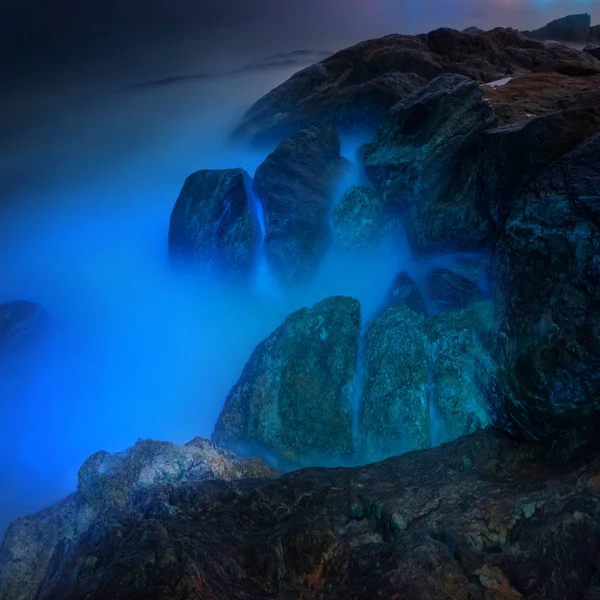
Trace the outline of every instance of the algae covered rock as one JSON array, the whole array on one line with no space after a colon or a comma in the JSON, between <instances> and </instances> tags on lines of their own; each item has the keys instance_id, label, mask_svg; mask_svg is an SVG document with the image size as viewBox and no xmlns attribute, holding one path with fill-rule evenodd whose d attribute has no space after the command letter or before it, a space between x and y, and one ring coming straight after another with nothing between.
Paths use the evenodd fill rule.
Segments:
<instances>
[{"instance_id":1,"label":"algae covered rock","mask_svg":"<svg viewBox=\"0 0 600 600\"><path fill-rule=\"evenodd\" d=\"M427 291L439 311L445 311L467 307L470 303L485 299L483 293L477 285L472 280L462 276L449 269L442 268L431 269L427 276L426 283Z\"/></svg>"},{"instance_id":2,"label":"algae covered rock","mask_svg":"<svg viewBox=\"0 0 600 600\"><path fill-rule=\"evenodd\" d=\"M415 313L426 315L427 313L426 305L422 295L417 285L407 272L401 271L396 277L392 283L379 311L380 314L389 308L394 308L405 305Z\"/></svg>"},{"instance_id":3,"label":"algae covered rock","mask_svg":"<svg viewBox=\"0 0 600 600\"><path fill-rule=\"evenodd\" d=\"M360 424L360 452L362 461L380 460L409 451L428 447L430 443L429 432L428 387L428 361L426 341L426 318L404 306L387 310L368 325L365 337L364 383Z\"/></svg>"},{"instance_id":4,"label":"algae covered rock","mask_svg":"<svg viewBox=\"0 0 600 600\"><path fill-rule=\"evenodd\" d=\"M333 229L335 240L341 248L351 251L369 249L379 245L390 231L391 220L386 212L386 206L376 191L371 188L363 186L355 186L346 191L333 213Z\"/></svg>"},{"instance_id":5,"label":"algae covered rock","mask_svg":"<svg viewBox=\"0 0 600 600\"><path fill-rule=\"evenodd\" d=\"M242 169L228 169L224 170L206 170L195 172L187 178L176 202L171 215L168 241L170 257L192 261L203 269L217 271L235 279L244 280L252 274L258 239L258 226L251 212L249 190L249 175Z\"/></svg>"},{"instance_id":6,"label":"algae covered rock","mask_svg":"<svg viewBox=\"0 0 600 600\"><path fill-rule=\"evenodd\" d=\"M347 166L347 161L340 156L340 141L330 125L317 125L303 130L289 137L274 150L257 169L254 182L256 191L262 203L265 229L264 250L266 259L276 277L286 285L291 286L309 282L321 263L332 241L329 222L332 209L335 187Z\"/></svg>"},{"instance_id":7,"label":"algae covered rock","mask_svg":"<svg viewBox=\"0 0 600 600\"><path fill-rule=\"evenodd\" d=\"M216 442L233 447L260 447L294 464L314 464L320 461L335 461L353 454L352 425L352 405L360 330L360 306L357 300L345 297L330 297L309 308L304 308L288 316L282 325L256 348L246 365L239 380L229 394L212 436Z\"/></svg>"}]
</instances>

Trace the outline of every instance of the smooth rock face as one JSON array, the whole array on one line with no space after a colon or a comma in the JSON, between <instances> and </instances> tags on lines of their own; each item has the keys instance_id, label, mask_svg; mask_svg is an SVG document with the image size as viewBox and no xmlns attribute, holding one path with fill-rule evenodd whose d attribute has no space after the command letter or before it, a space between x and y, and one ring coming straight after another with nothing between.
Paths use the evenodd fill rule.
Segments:
<instances>
[{"instance_id":1,"label":"smooth rock face","mask_svg":"<svg viewBox=\"0 0 600 600\"><path fill-rule=\"evenodd\" d=\"M50 317L46 311L40 306L34 303L27 301L14 301L9 303L0 304L0 347L8 350L12 350L21 345L34 343L41 338L48 327L50 323Z\"/></svg>"},{"instance_id":2,"label":"smooth rock face","mask_svg":"<svg viewBox=\"0 0 600 600\"><path fill-rule=\"evenodd\" d=\"M187 483L176 487L166 483L145 489L136 500L136 514L102 520L85 536L65 546L39 592L38 600L149 600L188 600L192 598L231 600L232 596L249 600L308 598L338 600L366 598L449 600L465 599L490 600L597 598L600 586L597 558L600 541L600 524L597 507L600 500L600 457L595 453L585 461L556 466L531 446L490 431L482 431L442 447L411 453L380 463L352 469L308 469L269 481Z\"/></svg>"},{"instance_id":3,"label":"smooth rock face","mask_svg":"<svg viewBox=\"0 0 600 600\"><path fill-rule=\"evenodd\" d=\"M402 208L408 208L407 229L411 245L416 252L425 254L446 250L463 250L485 246L490 239L491 231L487 216L480 206L476 174L478 140L485 130L496 122L491 105L485 101L482 91L476 83L460 75L443 75L428 84L394 107L389 120L381 126L376 139L365 149L364 160L366 173L387 202Z\"/></svg>"},{"instance_id":4,"label":"smooth rock face","mask_svg":"<svg viewBox=\"0 0 600 600\"><path fill-rule=\"evenodd\" d=\"M338 246L349 251L357 251L364 250L378 246L386 236L392 233L393 220L386 212L386 206L376 191L371 188L363 186L354 186L347 191L335 209L333 215L333 231L335 240Z\"/></svg>"},{"instance_id":5,"label":"smooth rock face","mask_svg":"<svg viewBox=\"0 0 600 600\"><path fill-rule=\"evenodd\" d=\"M365 339L364 386L362 400L362 412L360 422L360 454L363 461L380 460L412 450L429 447L430 437L428 402L428 360L426 344L426 321L424 315L416 313L405 306L385 310L382 316L369 323Z\"/></svg>"},{"instance_id":6,"label":"smooth rock face","mask_svg":"<svg viewBox=\"0 0 600 600\"><path fill-rule=\"evenodd\" d=\"M88 458L80 469L78 491L59 503L34 515L13 521L8 529L0 551L0 600L34 600L39 585L47 574L57 569L64 554L78 538L91 538L98 529L119 515L135 514L136 497L149 487L167 483L175 487L185 483L219 479L225 481L240 479L273 478L279 474L267 467L258 459L244 458L201 438L196 438L184 446L150 440L139 440L134 447L120 453L100 452ZM165 504L162 508L164 515L177 513ZM83 574L88 573L90 569L84 569Z\"/></svg>"},{"instance_id":7,"label":"smooth rock face","mask_svg":"<svg viewBox=\"0 0 600 600\"><path fill-rule=\"evenodd\" d=\"M428 320L427 329L430 366L429 389L430 398L431 442L435 445L454 440L463 435L482 429L492 422L493 408L488 401L490 393L493 389L496 367L492 357L492 346L491 339L494 334L495 319L491 300L470 304L467 308L440 313Z\"/></svg>"},{"instance_id":8,"label":"smooth rock face","mask_svg":"<svg viewBox=\"0 0 600 600\"><path fill-rule=\"evenodd\" d=\"M263 206L265 229L264 251L268 263L279 280L289 286L305 284L312 278L324 257L332 239L329 222L332 209L335 187L346 167L346 161L340 155L340 141L330 125L318 125L303 130L285 140L265 160L258 168L255 175L255 188Z\"/></svg>"},{"instance_id":9,"label":"smooth rock face","mask_svg":"<svg viewBox=\"0 0 600 600\"><path fill-rule=\"evenodd\" d=\"M427 315L426 304L418 287L412 278L405 271L401 271L395 278L381 307L379 313L380 314L389 308L396 308L400 306L406 306L414 312L418 314Z\"/></svg>"},{"instance_id":10,"label":"smooth rock face","mask_svg":"<svg viewBox=\"0 0 600 600\"><path fill-rule=\"evenodd\" d=\"M494 263L497 308L499 320L498 352L503 372L499 382L512 427L522 435L534 438L550 437L571 431L574 445L596 435L595 422L600 406L600 238L598 226L600 212L600 133L584 143L550 166L515 199L496 248Z\"/></svg>"},{"instance_id":11,"label":"smooth rock face","mask_svg":"<svg viewBox=\"0 0 600 600\"><path fill-rule=\"evenodd\" d=\"M171 216L168 242L170 256L190 260L198 264L202 269L215 270L235 279L244 280L252 274L259 233L258 225L251 213L248 190L249 176L243 169L200 170L187 178L174 207Z\"/></svg>"},{"instance_id":12,"label":"smooth rock face","mask_svg":"<svg viewBox=\"0 0 600 600\"><path fill-rule=\"evenodd\" d=\"M354 391L360 329L360 306L357 300L344 297L332 297L289 315L283 324L256 348L245 367L239 380L229 394L215 428L212 439L223 445L242 448L258 446L293 464L299 465L335 462L350 456L353 452L352 429L352 399Z\"/></svg>"},{"instance_id":13,"label":"smooth rock face","mask_svg":"<svg viewBox=\"0 0 600 600\"><path fill-rule=\"evenodd\" d=\"M444 73L458 73L481 83L490 82L509 76L552 71L574 75L588 75L600 72L600 65L588 54L563 46L552 47L526 38L514 30L498 28L488 32L461 32L450 29L440 29L418 36L391 35L359 43L299 72L258 101L249 111L236 131L236 135L259 141L278 141L308 125L323 121L331 123L340 133L353 132L357 129L370 131L376 129L390 108L424 83Z\"/></svg>"},{"instance_id":14,"label":"smooth rock face","mask_svg":"<svg viewBox=\"0 0 600 600\"><path fill-rule=\"evenodd\" d=\"M479 301L484 299L483 293L473 281L465 277L460 276L449 269L441 268L431 269L427 276L426 283L427 291L439 311L446 311L463 308L474 302Z\"/></svg>"}]
</instances>

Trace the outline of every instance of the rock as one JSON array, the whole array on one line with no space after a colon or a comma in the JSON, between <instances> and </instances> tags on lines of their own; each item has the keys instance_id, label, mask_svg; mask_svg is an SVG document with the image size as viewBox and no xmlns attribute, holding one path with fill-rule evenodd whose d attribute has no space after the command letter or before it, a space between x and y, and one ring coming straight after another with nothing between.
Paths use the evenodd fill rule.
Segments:
<instances>
[{"instance_id":1,"label":"rock","mask_svg":"<svg viewBox=\"0 0 600 600\"><path fill-rule=\"evenodd\" d=\"M27 301L13 301L0 305L0 348L7 351L13 352L19 347L34 344L41 339L48 330L51 320L49 314L40 305Z\"/></svg>"},{"instance_id":2,"label":"rock","mask_svg":"<svg viewBox=\"0 0 600 600\"><path fill-rule=\"evenodd\" d=\"M391 35L359 43L297 73L252 106L235 132L236 136L260 142L277 142L308 125L324 121L330 123L341 133L371 132L377 128L389 109L424 83L444 73L458 73L481 83L490 82L509 76L552 71L576 75L589 75L600 72L600 65L588 54L563 46L554 47L526 38L514 30L498 28L487 32L461 32L450 29L440 29L419 36Z\"/></svg>"},{"instance_id":3,"label":"rock","mask_svg":"<svg viewBox=\"0 0 600 600\"><path fill-rule=\"evenodd\" d=\"M135 515L137 498L147 488L166 483L173 487L206 480L230 481L260 477L264 480L278 476L277 472L267 467L257 458L245 458L219 447L211 441L196 438L184 446L150 440L139 440L133 448L115 454L100 452L87 459L80 471L78 491L59 503L34 515L12 521L7 531L0 552L0 600L32 600L39 597L36 592L46 575L57 568L64 554L79 539L91 539L99 529L120 516ZM179 510L165 503L155 507L157 513L164 509L169 516L177 514ZM80 571L84 575L91 570L87 568ZM118 538L118 528L111 532Z\"/></svg>"},{"instance_id":4,"label":"rock","mask_svg":"<svg viewBox=\"0 0 600 600\"><path fill-rule=\"evenodd\" d=\"M582 51L586 52L591 55L598 60L600 60L600 46L594 45L588 45L582 49L584 50ZM600 35L598 35L598 39L600 39Z\"/></svg>"},{"instance_id":5,"label":"rock","mask_svg":"<svg viewBox=\"0 0 600 600\"><path fill-rule=\"evenodd\" d=\"M130 503L137 492L147 486L159 483L174 483L212 479L219 479L227 481L236 479L273 476L275 472L268 468L259 459L246 459L220 447L211 441L200 438L196 438L184 446L150 440L140 440L132 447L121 453L98 452L87 459L79 471L78 490L85 501L92 506L97 504L122 506Z\"/></svg>"},{"instance_id":6,"label":"rock","mask_svg":"<svg viewBox=\"0 0 600 600\"><path fill-rule=\"evenodd\" d=\"M585 13L583 14L575 14L554 20L542 27L533 31L528 31L522 32L528 37L541 40L555 40L569 42L585 42L590 40L591 18L589 14Z\"/></svg>"},{"instance_id":7,"label":"rock","mask_svg":"<svg viewBox=\"0 0 600 600\"><path fill-rule=\"evenodd\" d=\"M343 297L332 297L289 315L281 326L256 348L246 365L239 380L230 392L215 427L213 438L217 443L237 448L257 447L272 453L289 463L300 465L338 462L353 454L352 426L352 405L360 330L360 307L358 301Z\"/></svg>"},{"instance_id":8,"label":"rock","mask_svg":"<svg viewBox=\"0 0 600 600\"><path fill-rule=\"evenodd\" d=\"M388 218L385 205L375 190L371 188L362 186L354 186L347 191L335 209L333 215L333 230L334 238L338 245L345 250L352 251L358 251L376 247L388 236L392 233L392 219Z\"/></svg>"},{"instance_id":9,"label":"rock","mask_svg":"<svg viewBox=\"0 0 600 600\"><path fill-rule=\"evenodd\" d=\"M488 243L491 235L489 219L481 207L476 180L477 146L482 133L495 122L493 110L476 83L460 75L443 75L414 93L410 97L393 108L390 119L381 127L376 138L365 150L364 159L366 173L386 201L401 208L408 207L407 228L412 248L420 255L452 250L463 250L482 247Z\"/></svg>"},{"instance_id":10,"label":"rock","mask_svg":"<svg viewBox=\"0 0 600 600\"><path fill-rule=\"evenodd\" d=\"M546 168L538 178L524 189L513 202L496 248L494 263L495 292L498 315L498 359L502 370L497 383L510 419L506 426L524 436L537 439L570 436L569 444L579 445L596 436L596 422L600 405L600 236L598 228L600 213L600 134L597 134Z\"/></svg>"},{"instance_id":11,"label":"rock","mask_svg":"<svg viewBox=\"0 0 600 600\"><path fill-rule=\"evenodd\" d=\"M485 96L492 104L500 125L510 124L579 106L593 106L600 103L600 75L585 77L572 77L555 73L539 73L511 79L506 85L496 87L486 86L481 87Z\"/></svg>"},{"instance_id":12,"label":"rock","mask_svg":"<svg viewBox=\"0 0 600 600\"><path fill-rule=\"evenodd\" d=\"M40 588L39 600L106 600L184 600L192 598L231 599L232 595L249 600L269 598L362 598L373 594L394 600L415 598L445 600L471 598L496 600L591 598L598 588L597 550L600 544L598 493L591 482L600 471L600 456L596 453L566 466L546 460L542 451L492 431L481 431L441 447L411 453L380 463L352 469L308 469L273 480L240 482L234 490L224 482L155 485L142 492L137 504L142 517L132 515L102 521L86 535L65 547ZM174 515L160 514L159 508L167 501Z\"/></svg>"},{"instance_id":13,"label":"rock","mask_svg":"<svg viewBox=\"0 0 600 600\"><path fill-rule=\"evenodd\" d=\"M200 170L187 178L172 211L168 239L170 256L177 259L181 258L195 262L203 269L215 270L237 280L247 279L252 273L259 238L258 227L255 219L252 215L248 188L249 177L243 169Z\"/></svg>"},{"instance_id":14,"label":"rock","mask_svg":"<svg viewBox=\"0 0 600 600\"><path fill-rule=\"evenodd\" d=\"M380 460L406 452L428 447L430 443L428 400L428 359L426 346L425 317L414 312L405 306L386 310L383 314L368 325L365 338L364 384L360 424L360 456L365 462Z\"/></svg>"},{"instance_id":15,"label":"rock","mask_svg":"<svg viewBox=\"0 0 600 600\"><path fill-rule=\"evenodd\" d=\"M491 425L493 408L488 402L490 391L494 389L495 365L492 355L492 338L495 324L492 301L484 301L471 304L466 308L439 313L430 319L427 324L428 352L431 368L429 379L431 440L433 445L444 443Z\"/></svg>"},{"instance_id":16,"label":"rock","mask_svg":"<svg viewBox=\"0 0 600 600\"><path fill-rule=\"evenodd\" d=\"M288 138L277 147L255 171L255 188L263 206L265 230L264 251L268 263L279 280L288 286L306 284L312 278L324 257L332 239L329 223L335 186L347 165L346 161L340 155L340 142L334 130L328 124L308 128Z\"/></svg>"},{"instance_id":17,"label":"rock","mask_svg":"<svg viewBox=\"0 0 600 600\"><path fill-rule=\"evenodd\" d=\"M479 170L482 183L482 196L486 199L487 209L498 231L502 230L503 225L507 218L513 198L518 191L529 184L549 165L600 130L600 96L597 101L590 98L582 103L574 105L565 110L489 130L484 136L479 151Z\"/></svg>"},{"instance_id":18,"label":"rock","mask_svg":"<svg viewBox=\"0 0 600 600\"><path fill-rule=\"evenodd\" d=\"M424 300L418 287L408 273L402 271L396 276L380 309L378 315L379 315L389 308L396 308L400 306L406 306L414 312L418 314L427 315L427 310Z\"/></svg>"},{"instance_id":19,"label":"rock","mask_svg":"<svg viewBox=\"0 0 600 600\"><path fill-rule=\"evenodd\" d=\"M471 303L483 300L483 293L473 281L465 277L460 276L449 269L441 268L435 268L428 273L426 281L427 292L435 304L437 309L442 312L459 308L463 308L467 306Z\"/></svg>"}]
</instances>

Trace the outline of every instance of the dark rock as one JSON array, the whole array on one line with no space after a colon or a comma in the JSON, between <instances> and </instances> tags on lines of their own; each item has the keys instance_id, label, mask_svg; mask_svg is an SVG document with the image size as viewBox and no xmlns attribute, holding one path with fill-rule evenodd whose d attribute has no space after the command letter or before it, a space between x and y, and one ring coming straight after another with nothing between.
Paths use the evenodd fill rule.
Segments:
<instances>
[{"instance_id":1,"label":"dark rock","mask_svg":"<svg viewBox=\"0 0 600 600\"><path fill-rule=\"evenodd\" d=\"M377 192L371 188L362 186L354 186L347 191L333 212L333 232L336 243L345 250L356 251L377 247L385 238L390 236L393 231L393 220L389 218L385 205Z\"/></svg>"},{"instance_id":2,"label":"dark rock","mask_svg":"<svg viewBox=\"0 0 600 600\"><path fill-rule=\"evenodd\" d=\"M27 301L14 301L0 305L0 347L4 350L13 351L18 347L34 344L42 338L50 325L51 321L49 314L40 305Z\"/></svg>"},{"instance_id":3,"label":"dark rock","mask_svg":"<svg viewBox=\"0 0 600 600\"><path fill-rule=\"evenodd\" d=\"M480 248L489 242L491 231L488 215L481 209L476 179L477 149L479 139L487 128L494 124L495 119L491 105L486 101L480 88L476 83L460 75L443 75L428 84L394 107L390 118L381 128L376 138L365 150L364 159L366 173L388 203L409 208L407 226L411 246L419 253L434 253L444 250Z\"/></svg>"},{"instance_id":4,"label":"dark rock","mask_svg":"<svg viewBox=\"0 0 600 600\"><path fill-rule=\"evenodd\" d=\"M600 46L593 45L589 45L585 47L584 46L583 51L591 55L598 60L600 60ZM600 31L599 34L598 39L600 39Z\"/></svg>"},{"instance_id":5,"label":"dark rock","mask_svg":"<svg viewBox=\"0 0 600 600\"><path fill-rule=\"evenodd\" d=\"M396 276L380 309L379 314L390 308L396 308L400 306L406 306L415 313L425 315L427 311L424 300L418 287L408 273L402 271Z\"/></svg>"},{"instance_id":6,"label":"dark rock","mask_svg":"<svg viewBox=\"0 0 600 600\"><path fill-rule=\"evenodd\" d=\"M432 445L440 444L486 427L492 420L492 407L488 405L489 391L494 389L496 366L492 357L492 338L495 323L492 301L471 303L467 308L440 313L427 321L428 352L430 363L429 389L430 399L430 424Z\"/></svg>"},{"instance_id":7,"label":"dark rock","mask_svg":"<svg viewBox=\"0 0 600 600\"><path fill-rule=\"evenodd\" d=\"M588 54L562 46L553 47L526 38L514 30L498 28L491 31L462 33L451 29L440 29L418 36L391 35L359 43L299 72L258 101L247 113L235 134L261 142L278 141L308 125L323 121L330 122L340 133L375 130L389 109L424 83L444 73L461 74L481 83L534 72L556 72L583 75L600 73L600 65Z\"/></svg>"},{"instance_id":8,"label":"dark rock","mask_svg":"<svg viewBox=\"0 0 600 600\"><path fill-rule=\"evenodd\" d=\"M115 454L100 452L87 459L80 471L78 491L59 503L34 515L12 521L7 531L0 552L0 600L32 600L37 597L36 591L49 571L55 570L66 552L79 539L89 539L102 527L119 516L136 514L136 503L140 494L149 487L165 483L175 487L186 483L217 479L229 482L238 479L271 478L279 475L256 458L244 458L201 438L196 438L184 446L149 440L141 440L125 452ZM156 515L165 508L164 516L173 516L179 510L164 503L154 507ZM79 572L84 576L91 572L87 567Z\"/></svg>"},{"instance_id":9,"label":"dark rock","mask_svg":"<svg viewBox=\"0 0 600 600\"><path fill-rule=\"evenodd\" d=\"M559 466L545 459L541 451L491 431L482 431L438 448L407 454L381 463L353 469L308 469L270 481L188 483L177 487L165 484L146 489L138 500L140 515L101 520L87 535L55 552L54 566L41 586L38 600L148 600L186 600L193 598L229 600L233 597L248 600L307 598L336 600L377 596L390 599L489 600L592 598L598 587L600 456L594 453L586 460ZM159 514L162 506L170 506L175 515Z\"/></svg>"},{"instance_id":10,"label":"dark rock","mask_svg":"<svg viewBox=\"0 0 600 600\"><path fill-rule=\"evenodd\" d=\"M439 311L447 311L468 306L470 303L483 300L483 293L475 283L471 280L455 273L449 269L441 268L431 269L427 276L426 282L427 292Z\"/></svg>"},{"instance_id":11,"label":"dark rock","mask_svg":"<svg viewBox=\"0 0 600 600\"><path fill-rule=\"evenodd\" d=\"M245 171L240 169L198 171L187 178L174 207L171 216L169 234L169 252L172 257L185 259L194 261L204 269L215 270L237 279L246 279L252 272L258 239L258 227L251 212L248 188L249 177Z\"/></svg>"},{"instance_id":12,"label":"dark rock","mask_svg":"<svg viewBox=\"0 0 600 600\"><path fill-rule=\"evenodd\" d=\"M526 31L522 33L530 38L542 40L554 40L570 42L586 42L590 40L591 18L588 13L570 15L554 20L542 27L533 31Z\"/></svg>"},{"instance_id":13,"label":"dark rock","mask_svg":"<svg viewBox=\"0 0 600 600\"><path fill-rule=\"evenodd\" d=\"M597 434L595 419L600 407L600 237L598 225L600 216L600 133L552 164L514 200L497 246L494 259L494 274L499 325L499 361L502 371L499 383L512 428L521 434L535 439L569 434L576 445Z\"/></svg>"},{"instance_id":14,"label":"dark rock","mask_svg":"<svg viewBox=\"0 0 600 600\"><path fill-rule=\"evenodd\" d=\"M365 336L365 350L364 383L360 424L360 456L365 462L383 459L416 449L425 448L430 445L430 435L428 404L428 358L426 344L426 319L422 314L418 314L404 306L387 310L369 324Z\"/></svg>"},{"instance_id":15,"label":"dark rock","mask_svg":"<svg viewBox=\"0 0 600 600\"><path fill-rule=\"evenodd\" d=\"M267 261L277 278L288 286L308 283L321 263L332 240L329 222L332 209L335 186L348 164L340 155L340 144L337 135L329 125L320 125L305 129L285 140L265 160L258 168L255 175L255 188L263 206L266 233L264 243L264 250Z\"/></svg>"},{"instance_id":16,"label":"dark rock","mask_svg":"<svg viewBox=\"0 0 600 600\"><path fill-rule=\"evenodd\" d=\"M262 448L291 463L299 465L339 461L353 454L352 427L352 405L360 330L360 307L358 301L343 297L332 297L289 315L283 324L256 348L245 367L239 380L229 394L215 428L213 439L219 444L241 448L249 446Z\"/></svg>"}]
</instances>

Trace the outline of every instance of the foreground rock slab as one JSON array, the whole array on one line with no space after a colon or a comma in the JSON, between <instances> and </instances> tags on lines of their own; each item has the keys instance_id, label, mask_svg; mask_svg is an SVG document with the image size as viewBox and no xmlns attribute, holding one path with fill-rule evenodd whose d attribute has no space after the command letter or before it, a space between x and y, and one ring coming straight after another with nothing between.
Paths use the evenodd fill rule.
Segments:
<instances>
[{"instance_id":1,"label":"foreground rock slab","mask_svg":"<svg viewBox=\"0 0 600 600\"><path fill-rule=\"evenodd\" d=\"M76 541L58 546L37 596L38 600L186 600L195 599L230 600L298 599L339 600L376 598L400 600L496 600L597 598L600 591L598 552L600 545L600 454L594 453L584 462L552 465L542 451L486 430L434 449L412 453L361 468L304 470L272 480L162 484L149 487L135 498L136 514L108 515Z\"/></svg>"}]
</instances>

